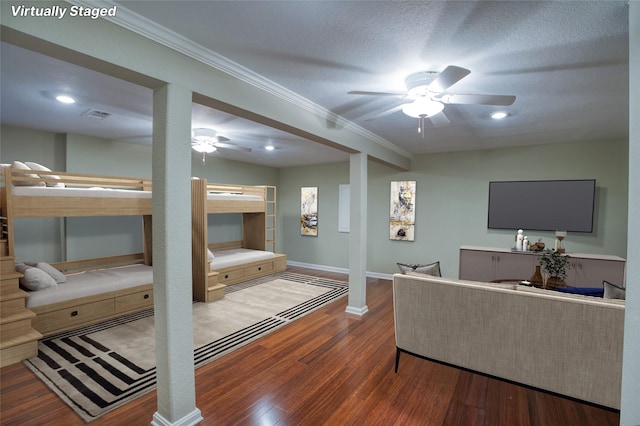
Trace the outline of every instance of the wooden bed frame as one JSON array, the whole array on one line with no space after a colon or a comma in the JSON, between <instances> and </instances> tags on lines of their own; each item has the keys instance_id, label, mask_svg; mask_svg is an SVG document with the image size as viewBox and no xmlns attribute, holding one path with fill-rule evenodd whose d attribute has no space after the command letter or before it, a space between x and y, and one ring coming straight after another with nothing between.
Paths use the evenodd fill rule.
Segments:
<instances>
[{"instance_id":1,"label":"wooden bed frame","mask_svg":"<svg viewBox=\"0 0 640 426\"><path fill-rule=\"evenodd\" d=\"M15 255L13 233L13 219L20 218L69 217L88 216L120 216L139 215L144 217L144 231L151 231L152 198L144 198L92 197L84 196L80 193L76 196L19 196L14 194L14 182L21 182L30 183L34 185L48 182L63 183L68 187L83 188L99 187L115 189L138 190L151 191L151 180L138 178L105 176L85 174L28 170L21 170L8 167L3 170L4 186L0 188L2 201L4 206L8 237L9 255ZM145 232L145 244L150 250L151 242L151 232ZM144 251L150 265L150 252ZM56 176L51 178L47 176Z\"/></svg>"},{"instance_id":2,"label":"wooden bed frame","mask_svg":"<svg viewBox=\"0 0 640 426\"><path fill-rule=\"evenodd\" d=\"M218 250L237 247L275 252L275 187L263 186L250 186L215 184L209 184L203 179L193 179L192 184L192 268L194 300L204 302L214 301L224 297L224 288L229 285L286 270L286 255L277 253L273 259L248 263L213 271L211 271L206 249ZM208 234L207 221L208 215L217 213L242 213L242 228L243 240L208 245ZM247 195L259 195L262 201L252 200L210 200L207 196L207 192L229 193Z\"/></svg>"},{"instance_id":3,"label":"wooden bed frame","mask_svg":"<svg viewBox=\"0 0 640 426\"><path fill-rule=\"evenodd\" d=\"M55 303L29 308L37 315L32 321L32 327L45 336L91 324L149 308L153 308L153 282L125 289L117 290ZM64 273L69 273L144 263L144 257L142 253L125 255L66 262L52 263L52 266Z\"/></svg>"},{"instance_id":4,"label":"wooden bed frame","mask_svg":"<svg viewBox=\"0 0 640 426\"><path fill-rule=\"evenodd\" d=\"M2 366L17 362L37 354L37 340L44 334L49 334L100 321L153 306L152 283L125 290L120 290L29 309L25 308L28 293L19 288L19 274L15 270L14 219L21 218L70 217L85 216L118 216L139 215L143 217L143 254L129 255L73 262L52 264L63 270L102 267L112 264L143 263L150 266L152 261L151 226L152 201L150 197L90 197L78 190L77 196L31 196L14 194L14 183L19 182L34 185L50 183L64 183L66 187L79 188L101 187L106 188L151 191L151 179L119 177L49 171L23 170L8 167L2 169L0 176L0 222L2 226L2 235L0 239L0 260L3 271L0 281L2 286L0 294L1 319L0 326L0 347L2 355Z\"/></svg>"}]
</instances>

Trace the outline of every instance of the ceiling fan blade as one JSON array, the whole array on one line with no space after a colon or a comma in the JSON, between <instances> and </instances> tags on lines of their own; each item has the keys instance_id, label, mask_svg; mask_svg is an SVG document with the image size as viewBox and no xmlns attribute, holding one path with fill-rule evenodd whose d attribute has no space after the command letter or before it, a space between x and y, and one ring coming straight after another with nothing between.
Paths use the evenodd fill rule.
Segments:
<instances>
[{"instance_id":1,"label":"ceiling fan blade","mask_svg":"<svg viewBox=\"0 0 640 426\"><path fill-rule=\"evenodd\" d=\"M441 112L427 118L430 120L434 127L441 127L449 125L451 123L447 116L445 115L444 111L441 111Z\"/></svg>"},{"instance_id":2,"label":"ceiling fan blade","mask_svg":"<svg viewBox=\"0 0 640 426\"><path fill-rule=\"evenodd\" d=\"M247 152L252 152L252 149L247 147L242 147L237 145L229 144L221 142L216 142L214 145L219 148L229 149Z\"/></svg>"},{"instance_id":3,"label":"ceiling fan blade","mask_svg":"<svg viewBox=\"0 0 640 426\"><path fill-rule=\"evenodd\" d=\"M450 65L443 71L442 71L434 81L430 83L428 89L432 92L439 93L445 90L462 79L468 75L471 71L467 69L455 66Z\"/></svg>"},{"instance_id":4,"label":"ceiling fan blade","mask_svg":"<svg viewBox=\"0 0 640 426\"><path fill-rule=\"evenodd\" d=\"M515 101L516 97L512 95L489 95L467 94L448 94L439 98L439 100L446 104L477 104L486 105L509 106Z\"/></svg>"},{"instance_id":5,"label":"ceiling fan blade","mask_svg":"<svg viewBox=\"0 0 640 426\"><path fill-rule=\"evenodd\" d=\"M386 109L378 113L368 117L363 121L373 121L401 110L402 108L406 103L405 103Z\"/></svg>"},{"instance_id":6,"label":"ceiling fan blade","mask_svg":"<svg viewBox=\"0 0 640 426\"><path fill-rule=\"evenodd\" d=\"M348 94L355 95L360 95L381 96L395 96L402 97L406 96L406 93L381 92L359 91L349 91Z\"/></svg>"}]
</instances>

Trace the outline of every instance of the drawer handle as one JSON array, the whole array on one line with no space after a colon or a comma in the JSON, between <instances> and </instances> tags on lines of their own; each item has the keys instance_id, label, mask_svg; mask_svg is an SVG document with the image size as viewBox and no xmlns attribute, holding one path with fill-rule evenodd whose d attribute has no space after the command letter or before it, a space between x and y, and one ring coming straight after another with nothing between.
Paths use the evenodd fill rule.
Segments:
<instances>
[{"instance_id":1,"label":"drawer handle","mask_svg":"<svg viewBox=\"0 0 640 426\"><path fill-rule=\"evenodd\" d=\"M144 294L143 299L148 299L149 298L149 294Z\"/></svg>"},{"instance_id":2,"label":"drawer handle","mask_svg":"<svg viewBox=\"0 0 640 426\"><path fill-rule=\"evenodd\" d=\"M228 279L229 277L229 276L227 273L225 276L225 279Z\"/></svg>"},{"instance_id":3,"label":"drawer handle","mask_svg":"<svg viewBox=\"0 0 640 426\"><path fill-rule=\"evenodd\" d=\"M258 270L261 271L262 269L262 267L259 267Z\"/></svg>"},{"instance_id":4,"label":"drawer handle","mask_svg":"<svg viewBox=\"0 0 640 426\"><path fill-rule=\"evenodd\" d=\"M70 314L71 317L77 316L78 315L78 311L76 310L77 311L72 311Z\"/></svg>"}]
</instances>

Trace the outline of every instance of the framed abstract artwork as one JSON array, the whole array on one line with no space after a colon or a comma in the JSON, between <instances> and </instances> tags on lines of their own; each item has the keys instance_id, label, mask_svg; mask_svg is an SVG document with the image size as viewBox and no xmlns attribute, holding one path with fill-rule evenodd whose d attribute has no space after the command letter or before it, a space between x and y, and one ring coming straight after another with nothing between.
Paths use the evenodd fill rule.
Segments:
<instances>
[{"instance_id":1,"label":"framed abstract artwork","mask_svg":"<svg viewBox=\"0 0 640 426\"><path fill-rule=\"evenodd\" d=\"M390 191L390 240L414 241L415 235L415 213L416 191L416 181L392 181Z\"/></svg>"},{"instance_id":2,"label":"framed abstract artwork","mask_svg":"<svg viewBox=\"0 0 640 426\"><path fill-rule=\"evenodd\" d=\"M318 187L301 187L301 215L300 219L301 235L306 236L318 236L318 209L317 205L318 201Z\"/></svg>"}]
</instances>

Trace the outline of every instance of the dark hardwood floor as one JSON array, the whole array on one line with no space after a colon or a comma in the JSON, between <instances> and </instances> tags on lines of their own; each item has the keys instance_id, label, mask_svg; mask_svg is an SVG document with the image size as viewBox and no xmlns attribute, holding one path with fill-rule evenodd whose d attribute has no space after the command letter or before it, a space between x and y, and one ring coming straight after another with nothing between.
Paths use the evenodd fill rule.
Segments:
<instances>
[{"instance_id":1,"label":"dark hardwood floor","mask_svg":"<svg viewBox=\"0 0 640 426\"><path fill-rule=\"evenodd\" d=\"M395 349L391 281L370 279L367 288L368 313L360 318L345 313L346 297L312 313L275 332L201 368L196 371L197 406L204 416L203 425L524 425L592 425L596 426L619 425L619 414L614 412L407 355L402 356L398 374L394 373ZM83 425L83 421L27 369L21 363L1 369L0 378L1 404L0 421L2 425ZM98 419L91 425L148 425L156 409L156 393L152 392ZM290 271L345 280L344 275L290 267Z\"/></svg>"}]
</instances>

